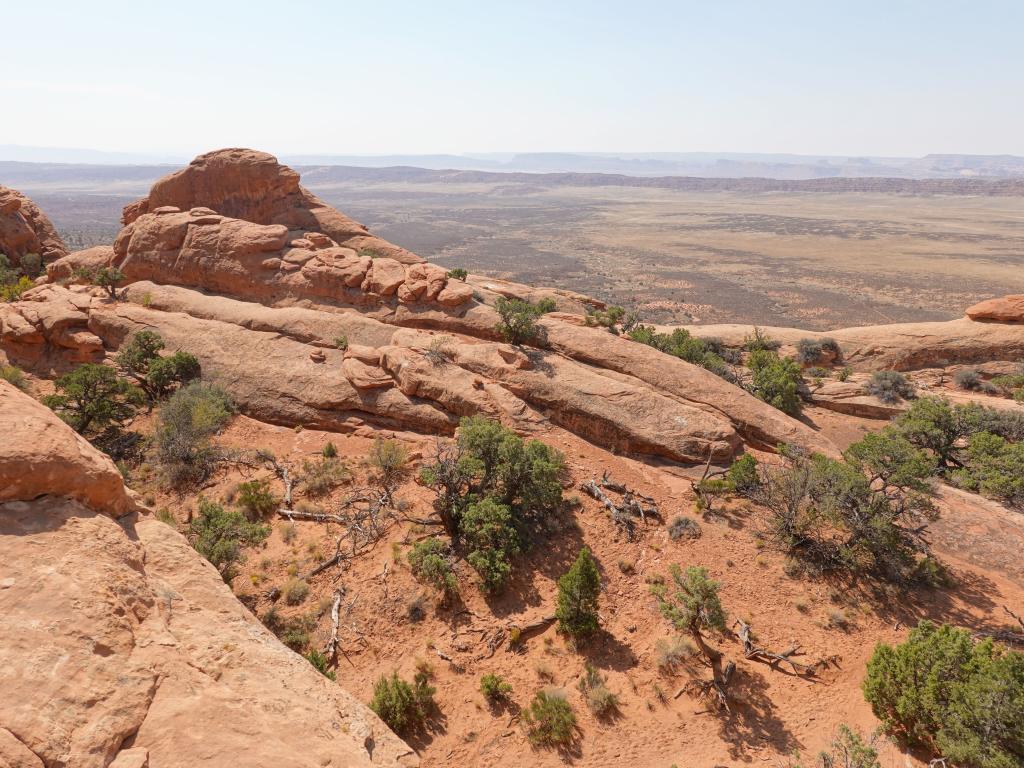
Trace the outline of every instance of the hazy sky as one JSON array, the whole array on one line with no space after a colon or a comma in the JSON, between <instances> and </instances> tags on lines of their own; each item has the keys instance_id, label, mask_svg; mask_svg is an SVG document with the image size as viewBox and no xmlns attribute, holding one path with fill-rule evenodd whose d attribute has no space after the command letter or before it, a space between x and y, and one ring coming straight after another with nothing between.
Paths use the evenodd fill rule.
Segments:
<instances>
[{"instance_id":1,"label":"hazy sky","mask_svg":"<svg viewBox=\"0 0 1024 768\"><path fill-rule=\"evenodd\" d=\"M565 1L456 2L420 0L189 2L33 1L3 3L0 90L0 143L192 154L222 146L253 146L277 153L408 153L514 151L737 151L830 154L919 155L931 152L1024 153L1024 1L863 0Z\"/></svg>"}]
</instances>

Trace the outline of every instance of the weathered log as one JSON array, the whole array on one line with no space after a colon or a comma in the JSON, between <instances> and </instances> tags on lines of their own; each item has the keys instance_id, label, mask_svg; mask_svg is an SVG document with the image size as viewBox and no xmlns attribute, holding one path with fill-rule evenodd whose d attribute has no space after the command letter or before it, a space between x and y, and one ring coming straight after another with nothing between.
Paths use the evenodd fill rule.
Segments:
<instances>
[{"instance_id":1,"label":"weathered log","mask_svg":"<svg viewBox=\"0 0 1024 768\"><path fill-rule=\"evenodd\" d=\"M745 658L766 663L775 670L782 663L789 664L794 674L798 676L813 677L823 668L838 662L839 656L832 656L823 658L812 664L804 664L793 660L792 656L801 654L799 645L795 645L779 653L773 652L755 645L752 638L751 626L741 619L737 619L733 626L740 625L739 635L743 645Z\"/></svg>"}]
</instances>

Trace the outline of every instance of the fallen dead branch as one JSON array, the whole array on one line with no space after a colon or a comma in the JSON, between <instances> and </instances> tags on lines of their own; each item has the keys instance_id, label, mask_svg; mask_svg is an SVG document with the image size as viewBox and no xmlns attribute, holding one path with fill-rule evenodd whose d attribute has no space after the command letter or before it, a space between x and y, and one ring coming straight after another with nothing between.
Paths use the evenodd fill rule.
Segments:
<instances>
[{"instance_id":1,"label":"fallen dead branch","mask_svg":"<svg viewBox=\"0 0 1024 768\"><path fill-rule=\"evenodd\" d=\"M332 632L325 650L325 654L332 665L336 666L339 640L340 607L345 591L344 587L338 587L335 592L331 610Z\"/></svg>"},{"instance_id":2,"label":"fallen dead branch","mask_svg":"<svg viewBox=\"0 0 1024 768\"><path fill-rule=\"evenodd\" d=\"M508 627L509 645L509 649L511 650L529 638L546 630L551 624L555 622L557 617L554 615L549 615L524 625L519 625L513 624Z\"/></svg>"},{"instance_id":3,"label":"fallen dead branch","mask_svg":"<svg viewBox=\"0 0 1024 768\"><path fill-rule=\"evenodd\" d=\"M648 515L657 518L661 517L655 500L631 490L623 484L612 480L606 470L600 481L588 480L580 485L580 489L593 498L601 502L609 512L614 522L625 531L629 540L635 540L635 517L646 523ZM621 494L622 499L618 504L605 493L605 489Z\"/></svg>"},{"instance_id":4,"label":"fallen dead branch","mask_svg":"<svg viewBox=\"0 0 1024 768\"><path fill-rule=\"evenodd\" d=\"M740 625L739 636L743 644L745 658L766 663L773 668L777 668L782 664L788 664L796 676L815 677L819 671L839 662L839 656L832 656L821 659L811 664L805 664L795 661L792 657L801 654L799 645L793 646L784 651L777 653L755 645L752 636L751 626L741 619L737 619L733 626Z\"/></svg>"}]
</instances>

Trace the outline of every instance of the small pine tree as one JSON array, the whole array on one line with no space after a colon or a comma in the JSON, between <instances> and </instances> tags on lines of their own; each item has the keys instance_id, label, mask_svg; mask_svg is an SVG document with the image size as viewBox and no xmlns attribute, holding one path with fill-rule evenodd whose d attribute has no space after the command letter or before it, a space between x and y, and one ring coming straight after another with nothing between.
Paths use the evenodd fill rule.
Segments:
<instances>
[{"instance_id":1,"label":"small pine tree","mask_svg":"<svg viewBox=\"0 0 1024 768\"><path fill-rule=\"evenodd\" d=\"M673 564L670 571L676 591L670 594L664 584L654 584L651 589L658 601L661 612L673 625L676 629L689 632L707 653L703 643L702 631L707 630L725 631L725 615L718 595L719 583L710 579L705 568L692 566L688 567L684 573L678 564Z\"/></svg>"},{"instance_id":2,"label":"small pine tree","mask_svg":"<svg viewBox=\"0 0 1024 768\"><path fill-rule=\"evenodd\" d=\"M558 602L556 612L560 631L577 639L582 639L598 631L599 627L598 606L600 587L600 575L595 561L588 548L583 548L568 572L558 580Z\"/></svg>"},{"instance_id":3,"label":"small pine tree","mask_svg":"<svg viewBox=\"0 0 1024 768\"><path fill-rule=\"evenodd\" d=\"M53 410L78 433L84 434L92 430L98 431L111 424L122 426L134 417L143 399L143 393L128 382L118 378L114 369L103 364L83 364L71 372L57 379L55 383L56 393L43 398L43 403Z\"/></svg>"}]
</instances>

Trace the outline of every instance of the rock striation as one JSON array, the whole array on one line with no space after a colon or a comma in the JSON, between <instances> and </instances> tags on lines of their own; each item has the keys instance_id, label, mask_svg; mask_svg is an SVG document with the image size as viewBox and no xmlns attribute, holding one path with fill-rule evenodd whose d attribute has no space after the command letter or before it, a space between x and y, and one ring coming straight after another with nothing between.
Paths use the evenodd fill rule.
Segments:
<instances>
[{"instance_id":1,"label":"rock striation","mask_svg":"<svg viewBox=\"0 0 1024 768\"><path fill-rule=\"evenodd\" d=\"M284 647L235 597L217 573L173 528L144 514L140 516L111 461L87 444L47 409L0 380L0 557L4 563L0 590L0 766L62 767L240 765L268 768L414 766L418 758L378 718L339 685L318 674L306 660Z\"/></svg>"},{"instance_id":2,"label":"rock striation","mask_svg":"<svg viewBox=\"0 0 1024 768\"><path fill-rule=\"evenodd\" d=\"M22 256L33 253L39 255L44 263L53 261L67 254L67 248L49 219L29 198L14 190L0 185L0 254L6 255L13 266L20 266Z\"/></svg>"}]
</instances>

